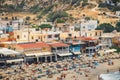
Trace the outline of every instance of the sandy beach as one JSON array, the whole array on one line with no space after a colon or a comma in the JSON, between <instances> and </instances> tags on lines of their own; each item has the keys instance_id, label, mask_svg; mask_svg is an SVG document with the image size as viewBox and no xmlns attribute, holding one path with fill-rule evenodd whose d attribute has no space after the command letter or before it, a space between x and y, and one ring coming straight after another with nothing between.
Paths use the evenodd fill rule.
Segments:
<instances>
[{"instance_id":1,"label":"sandy beach","mask_svg":"<svg viewBox=\"0 0 120 80\"><path fill-rule=\"evenodd\" d=\"M83 56L79 59L76 59L78 58L71 60L73 59L67 59L62 61L47 63L39 64L41 63L35 64L36 63L30 64L28 64L24 63L20 65L14 65L10 67L4 69L0 69L0 75L4 76L2 80L17 80L15 79L20 80L98 80L98 76L101 74L110 72L114 72L119 71L120 67L120 57L115 58L117 57L112 58L105 60L107 59L103 59L106 61L101 62L101 59L105 57L102 56L94 58L85 56ZM113 64L108 65L109 61L113 62L111 63ZM48 73L47 73L49 69L49 71L51 76L50 77ZM109 55L111 57L116 55ZM98 62L96 65L96 60L98 60ZM59 66L59 67L56 66L60 65ZM119 56L118 54L117 56Z\"/></svg>"},{"instance_id":2,"label":"sandy beach","mask_svg":"<svg viewBox=\"0 0 120 80\"><path fill-rule=\"evenodd\" d=\"M115 72L119 70L120 66L120 59L115 59L114 61L113 59L114 65L108 65L107 61L106 63L99 64L99 67L98 65L96 69L91 71L90 77L89 80L98 80L98 75L102 74L103 73L107 73L107 69L109 69L110 72Z\"/></svg>"},{"instance_id":3,"label":"sandy beach","mask_svg":"<svg viewBox=\"0 0 120 80\"><path fill-rule=\"evenodd\" d=\"M98 77L100 74L107 73L108 68L110 72L115 72L119 70L120 66L120 59L115 59L113 60L114 64L115 65L108 65L108 62L102 63L99 64L96 68L96 69L85 68L90 70L90 72L86 74L88 74L88 77L85 77L84 73L83 75L78 74L73 70L72 70L65 71L61 72L67 74L66 78L63 80L98 80ZM54 75L53 78L50 78L44 77L38 80L58 80L55 78L60 77L61 73Z\"/></svg>"}]
</instances>

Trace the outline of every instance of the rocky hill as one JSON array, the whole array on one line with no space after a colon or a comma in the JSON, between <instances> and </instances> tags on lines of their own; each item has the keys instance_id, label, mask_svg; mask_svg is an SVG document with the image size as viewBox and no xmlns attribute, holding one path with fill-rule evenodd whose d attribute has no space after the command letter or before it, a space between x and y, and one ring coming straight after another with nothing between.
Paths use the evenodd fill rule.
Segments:
<instances>
[{"instance_id":1,"label":"rocky hill","mask_svg":"<svg viewBox=\"0 0 120 80\"><path fill-rule=\"evenodd\" d=\"M0 10L2 11L6 11L10 12L19 11L17 12L22 11L30 11L34 13L36 13L42 10L52 10L50 9L55 10L55 8L58 10L70 9L71 7L75 5L75 6L79 6L81 1L87 2L87 0L0 0Z\"/></svg>"},{"instance_id":2,"label":"rocky hill","mask_svg":"<svg viewBox=\"0 0 120 80\"><path fill-rule=\"evenodd\" d=\"M17 12L17 14L20 12L26 12L27 14L30 13L35 14L37 19L46 18L47 18L48 21L52 21L53 22L57 20L59 22L63 22L67 20L67 18L70 20L72 20L72 16L74 18L78 18L84 15L88 17L97 18L97 14L103 10L102 12L111 11L113 11L120 10L120 6L116 5L120 2L120 0L0 0L0 12L5 12L12 13L12 14Z\"/></svg>"}]
</instances>

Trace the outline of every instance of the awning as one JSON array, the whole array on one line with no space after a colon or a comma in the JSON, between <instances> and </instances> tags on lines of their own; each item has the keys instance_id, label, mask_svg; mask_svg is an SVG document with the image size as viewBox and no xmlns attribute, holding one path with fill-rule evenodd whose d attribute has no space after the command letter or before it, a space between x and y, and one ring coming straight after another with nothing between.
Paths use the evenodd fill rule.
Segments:
<instances>
[{"instance_id":1,"label":"awning","mask_svg":"<svg viewBox=\"0 0 120 80\"><path fill-rule=\"evenodd\" d=\"M0 62L1 63L5 63L5 61L3 60L1 61Z\"/></svg>"},{"instance_id":2,"label":"awning","mask_svg":"<svg viewBox=\"0 0 120 80\"><path fill-rule=\"evenodd\" d=\"M101 43L100 42L99 46L107 46L109 44L103 43L105 44Z\"/></svg>"},{"instance_id":3,"label":"awning","mask_svg":"<svg viewBox=\"0 0 120 80\"><path fill-rule=\"evenodd\" d=\"M105 53L108 53L118 51L115 49L108 49L110 50L106 50Z\"/></svg>"},{"instance_id":4,"label":"awning","mask_svg":"<svg viewBox=\"0 0 120 80\"><path fill-rule=\"evenodd\" d=\"M30 54L25 54L25 56L35 56L35 54L33 53L28 53Z\"/></svg>"},{"instance_id":5,"label":"awning","mask_svg":"<svg viewBox=\"0 0 120 80\"><path fill-rule=\"evenodd\" d=\"M42 52L40 53L35 53L35 56L43 56L52 55L54 53L50 52Z\"/></svg>"},{"instance_id":6,"label":"awning","mask_svg":"<svg viewBox=\"0 0 120 80\"><path fill-rule=\"evenodd\" d=\"M23 59L15 59L13 60L6 60L7 63L17 62L21 62L25 60Z\"/></svg>"},{"instance_id":7,"label":"awning","mask_svg":"<svg viewBox=\"0 0 120 80\"><path fill-rule=\"evenodd\" d=\"M74 52L72 53L76 55L81 54L81 52Z\"/></svg>"},{"instance_id":8,"label":"awning","mask_svg":"<svg viewBox=\"0 0 120 80\"><path fill-rule=\"evenodd\" d=\"M114 52L118 50L115 49L110 50Z\"/></svg>"},{"instance_id":9,"label":"awning","mask_svg":"<svg viewBox=\"0 0 120 80\"><path fill-rule=\"evenodd\" d=\"M10 49L5 48L1 48L0 50L0 54L7 55L19 55L20 53Z\"/></svg>"},{"instance_id":10,"label":"awning","mask_svg":"<svg viewBox=\"0 0 120 80\"><path fill-rule=\"evenodd\" d=\"M71 53L60 53L57 55L62 56L69 56L73 54Z\"/></svg>"},{"instance_id":11,"label":"awning","mask_svg":"<svg viewBox=\"0 0 120 80\"><path fill-rule=\"evenodd\" d=\"M25 55L30 57L31 56L37 56L35 57L41 56L52 55L54 53L50 52L42 52L38 53L33 53L25 54Z\"/></svg>"}]
</instances>

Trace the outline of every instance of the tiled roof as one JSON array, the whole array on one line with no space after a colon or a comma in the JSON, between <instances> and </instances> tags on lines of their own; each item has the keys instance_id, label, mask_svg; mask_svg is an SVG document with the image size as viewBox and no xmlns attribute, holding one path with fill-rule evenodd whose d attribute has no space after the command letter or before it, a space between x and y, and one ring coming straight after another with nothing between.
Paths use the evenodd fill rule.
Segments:
<instances>
[{"instance_id":1,"label":"tiled roof","mask_svg":"<svg viewBox=\"0 0 120 80\"><path fill-rule=\"evenodd\" d=\"M90 37L85 37L81 39L84 41L94 40L98 40Z\"/></svg>"},{"instance_id":2,"label":"tiled roof","mask_svg":"<svg viewBox=\"0 0 120 80\"><path fill-rule=\"evenodd\" d=\"M25 49L40 48L45 47L49 47L49 45L43 42L38 42L40 43L30 43L18 44L17 46L21 47Z\"/></svg>"},{"instance_id":3,"label":"tiled roof","mask_svg":"<svg viewBox=\"0 0 120 80\"><path fill-rule=\"evenodd\" d=\"M7 42L9 40L5 39L0 39L0 42Z\"/></svg>"},{"instance_id":4,"label":"tiled roof","mask_svg":"<svg viewBox=\"0 0 120 80\"><path fill-rule=\"evenodd\" d=\"M66 47L70 45L66 44L60 42L58 43L53 43L49 45L52 47Z\"/></svg>"},{"instance_id":5,"label":"tiled roof","mask_svg":"<svg viewBox=\"0 0 120 80\"><path fill-rule=\"evenodd\" d=\"M98 40L90 37L76 37L77 40L85 41L96 40ZM75 38L74 37L74 39L75 39Z\"/></svg>"}]
</instances>

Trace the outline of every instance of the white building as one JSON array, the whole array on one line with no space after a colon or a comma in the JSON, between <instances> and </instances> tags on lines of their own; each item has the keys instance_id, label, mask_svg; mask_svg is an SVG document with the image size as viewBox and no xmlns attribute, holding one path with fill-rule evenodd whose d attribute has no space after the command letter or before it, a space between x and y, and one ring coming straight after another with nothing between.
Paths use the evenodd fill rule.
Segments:
<instances>
[{"instance_id":1,"label":"white building","mask_svg":"<svg viewBox=\"0 0 120 80\"><path fill-rule=\"evenodd\" d=\"M120 11L116 11L116 15L120 17Z\"/></svg>"},{"instance_id":2,"label":"white building","mask_svg":"<svg viewBox=\"0 0 120 80\"><path fill-rule=\"evenodd\" d=\"M87 21L82 21L80 25L80 29L81 35L82 36L88 37L86 32L89 31L95 30L96 27L97 29L97 20L89 20Z\"/></svg>"}]
</instances>

